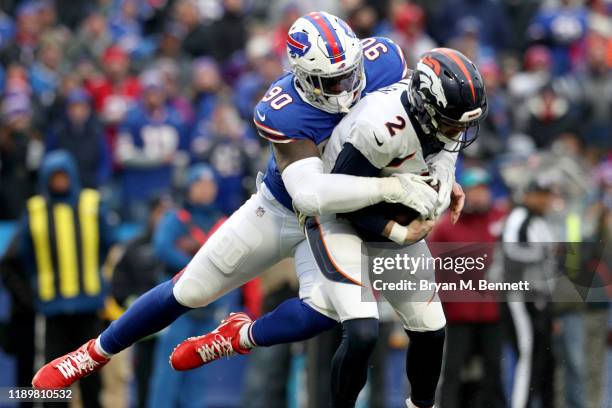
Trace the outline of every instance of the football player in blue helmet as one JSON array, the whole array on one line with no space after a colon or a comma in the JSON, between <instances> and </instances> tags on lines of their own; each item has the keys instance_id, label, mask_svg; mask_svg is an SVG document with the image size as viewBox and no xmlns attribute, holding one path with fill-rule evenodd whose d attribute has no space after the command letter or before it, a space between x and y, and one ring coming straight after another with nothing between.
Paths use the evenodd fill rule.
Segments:
<instances>
[{"instance_id":1,"label":"football player in blue helmet","mask_svg":"<svg viewBox=\"0 0 612 408\"><path fill-rule=\"evenodd\" d=\"M273 153L264 176L258 179L257 192L226 221L204 244L181 273L139 297L125 313L96 338L89 341L76 350L53 360L38 371L31 383L38 388L66 387L101 368L114 355L140 339L158 331L192 308L204 307L229 291L244 284L282 259L293 256L301 248L307 248L294 208L306 216L349 212L381 202L397 203L411 207L425 215L433 211L437 195L423 179L402 174L385 177L367 177L325 173L319 152L343 116L363 95L396 82L405 77L407 70L401 50L389 39L376 37L359 40L346 23L337 17L324 12L313 12L300 17L290 29L287 39L287 52L293 70L273 83L254 111L254 122L260 136L272 142ZM193 368L221 355L240 353L242 349L233 347L224 336L219 336L214 344L205 344L204 335L186 341L172 354L171 363L177 369ZM295 326L302 336L331 327L335 322L299 300L291 305L291 313L303 326ZM311 267L309 258L298 259L296 254L296 266L301 279L308 280ZM234 327L251 320L242 313L227 324Z\"/></svg>"}]
</instances>

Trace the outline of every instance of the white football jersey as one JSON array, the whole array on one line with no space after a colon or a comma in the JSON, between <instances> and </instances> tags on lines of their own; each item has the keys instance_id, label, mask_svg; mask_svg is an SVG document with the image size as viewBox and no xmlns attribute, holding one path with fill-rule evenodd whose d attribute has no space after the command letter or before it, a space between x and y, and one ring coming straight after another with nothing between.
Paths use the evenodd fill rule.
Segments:
<instances>
[{"instance_id":1,"label":"white football jersey","mask_svg":"<svg viewBox=\"0 0 612 408\"><path fill-rule=\"evenodd\" d=\"M369 94L359 101L335 128L325 148L322 156L325 172L331 172L334 166L338 156L346 142L350 143L366 157L370 163L381 170L381 176L386 176L393 173L405 173L426 174L429 170L422 146L401 99L402 94L409 90L409 80L404 80ZM441 151L441 154L452 154L456 160L457 153Z\"/></svg>"}]
</instances>

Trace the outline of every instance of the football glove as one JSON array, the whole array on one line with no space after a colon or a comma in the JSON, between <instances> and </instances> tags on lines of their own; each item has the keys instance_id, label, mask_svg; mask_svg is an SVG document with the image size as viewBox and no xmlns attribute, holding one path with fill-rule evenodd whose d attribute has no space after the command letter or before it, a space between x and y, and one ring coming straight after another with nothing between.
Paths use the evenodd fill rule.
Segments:
<instances>
[{"instance_id":1,"label":"football glove","mask_svg":"<svg viewBox=\"0 0 612 408\"><path fill-rule=\"evenodd\" d=\"M403 194L395 201L413 209L426 218L431 218L433 216L438 195L429 183L432 183L432 178L427 176L422 176L409 173L396 173L391 176L398 178L403 188Z\"/></svg>"},{"instance_id":2,"label":"football glove","mask_svg":"<svg viewBox=\"0 0 612 408\"><path fill-rule=\"evenodd\" d=\"M454 165L446 160L433 160L430 164L430 171L429 173L432 178L432 186L436 187L437 191L437 198L435 204L434 215L437 219L450 205L452 188L455 181L455 169Z\"/></svg>"}]
</instances>

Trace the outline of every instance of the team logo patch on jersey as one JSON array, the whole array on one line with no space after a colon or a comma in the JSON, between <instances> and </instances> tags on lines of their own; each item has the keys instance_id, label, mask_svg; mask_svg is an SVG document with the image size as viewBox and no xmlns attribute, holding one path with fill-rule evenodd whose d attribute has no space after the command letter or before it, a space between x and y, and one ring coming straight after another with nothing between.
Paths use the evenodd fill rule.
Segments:
<instances>
[{"instance_id":1,"label":"team logo patch on jersey","mask_svg":"<svg viewBox=\"0 0 612 408\"><path fill-rule=\"evenodd\" d=\"M298 56L302 57L311 49L311 44L308 39L308 35L303 32L296 32L287 35L287 45L289 49L292 56Z\"/></svg>"},{"instance_id":2,"label":"team logo patch on jersey","mask_svg":"<svg viewBox=\"0 0 612 408\"><path fill-rule=\"evenodd\" d=\"M417 65L417 70L421 71L422 75L420 77L421 82L419 87L419 91L426 89L434 96L438 105L442 107L446 107L448 102L446 98L440 77L439 77L431 66L420 62Z\"/></svg>"}]
</instances>

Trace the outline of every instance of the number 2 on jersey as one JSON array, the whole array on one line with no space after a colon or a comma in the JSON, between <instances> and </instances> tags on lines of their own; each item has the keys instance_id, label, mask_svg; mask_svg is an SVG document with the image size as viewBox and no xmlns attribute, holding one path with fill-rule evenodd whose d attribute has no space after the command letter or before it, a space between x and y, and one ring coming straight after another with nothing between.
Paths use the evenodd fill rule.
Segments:
<instances>
[{"instance_id":1,"label":"number 2 on jersey","mask_svg":"<svg viewBox=\"0 0 612 408\"><path fill-rule=\"evenodd\" d=\"M285 106L291 103L293 100L291 96L285 93L282 93L283 89L278 86L271 88L270 90L262 99L263 102L270 102L270 105L273 109L278 110L282 109Z\"/></svg>"}]
</instances>

